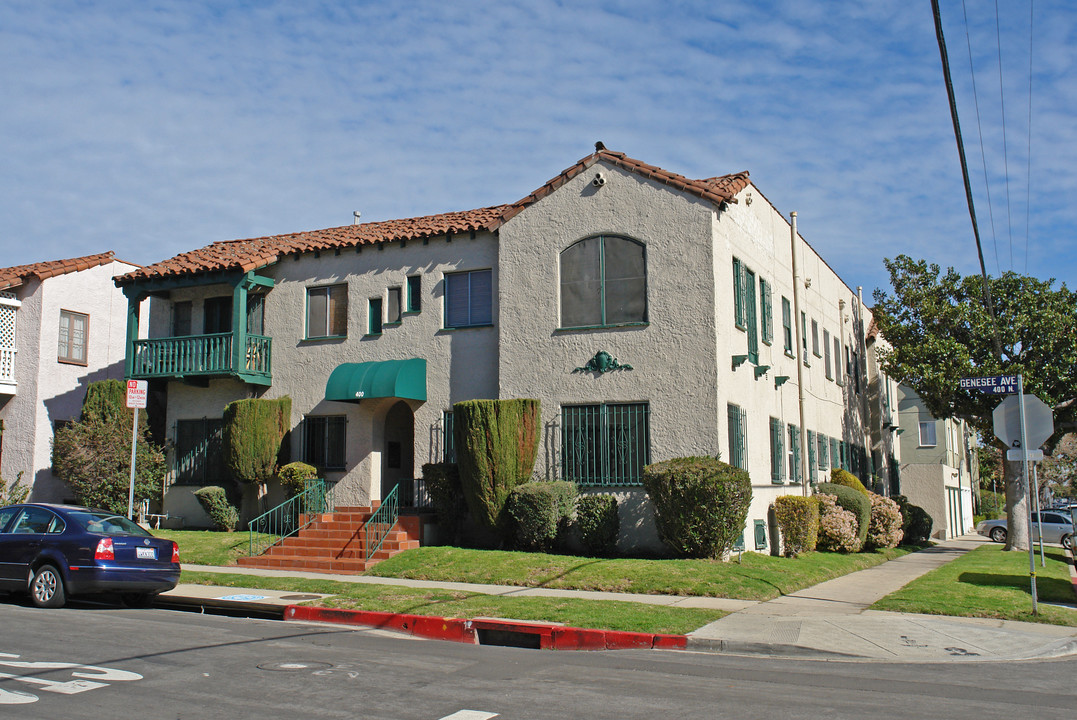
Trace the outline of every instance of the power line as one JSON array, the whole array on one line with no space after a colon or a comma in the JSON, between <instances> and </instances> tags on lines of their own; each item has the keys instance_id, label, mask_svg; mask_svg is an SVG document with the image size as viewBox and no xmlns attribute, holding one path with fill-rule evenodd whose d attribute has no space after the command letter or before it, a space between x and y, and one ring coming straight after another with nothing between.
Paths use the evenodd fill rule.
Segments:
<instances>
[{"instance_id":1,"label":"power line","mask_svg":"<svg viewBox=\"0 0 1077 720\"><path fill-rule=\"evenodd\" d=\"M997 236L993 216L993 205L990 190L990 183L986 159L976 81L967 12L965 0L961 0L964 17L973 93L981 154L984 173L984 177L991 230L991 234L997 273L1001 275L1000 263L998 255Z\"/></svg>"}]
</instances>

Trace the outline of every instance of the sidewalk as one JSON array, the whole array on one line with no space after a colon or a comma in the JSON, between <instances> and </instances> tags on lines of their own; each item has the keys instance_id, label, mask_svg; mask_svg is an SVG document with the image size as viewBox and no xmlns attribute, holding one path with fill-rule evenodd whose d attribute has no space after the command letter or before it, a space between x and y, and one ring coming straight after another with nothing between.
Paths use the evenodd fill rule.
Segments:
<instances>
[{"instance_id":1,"label":"sidewalk","mask_svg":"<svg viewBox=\"0 0 1077 720\"><path fill-rule=\"evenodd\" d=\"M527 597L537 596L624 601L668 606L717 608L732 613L687 635L684 646L693 651L802 657L822 659L935 661L1008 660L1055 657L1077 652L1077 628L998 620L906 614L867 610L870 605L916 578L967 552L987 540L971 534L954 540L766 602L699 597L647 595L429 581L242 568L184 565L187 570L266 576L315 578L345 582L451 589L493 595ZM161 598L177 603L272 610L324 596L268 590L181 585Z\"/></svg>"}]
</instances>

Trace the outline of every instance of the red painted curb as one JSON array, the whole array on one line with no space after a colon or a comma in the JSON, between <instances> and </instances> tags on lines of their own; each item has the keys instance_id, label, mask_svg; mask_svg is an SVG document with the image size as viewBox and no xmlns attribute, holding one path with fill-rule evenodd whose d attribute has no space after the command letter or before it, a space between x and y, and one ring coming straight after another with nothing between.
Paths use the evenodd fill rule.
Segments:
<instances>
[{"instance_id":1,"label":"red painted curb","mask_svg":"<svg viewBox=\"0 0 1077 720\"><path fill-rule=\"evenodd\" d=\"M673 635L599 630L488 619L469 620L384 612L349 610L291 605L285 608L284 620L314 621L367 626L391 630L431 639L478 644L480 631L496 631L538 636L538 648L553 650L680 649L687 648L687 638L683 635Z\"/></svg>"}]
</instances>

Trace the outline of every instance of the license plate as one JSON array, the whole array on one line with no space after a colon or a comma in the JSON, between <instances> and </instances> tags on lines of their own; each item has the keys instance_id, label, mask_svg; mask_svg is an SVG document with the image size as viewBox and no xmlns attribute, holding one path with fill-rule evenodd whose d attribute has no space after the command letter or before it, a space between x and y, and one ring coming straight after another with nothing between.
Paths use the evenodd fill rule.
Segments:
<instances>
[{"instance_id":1,"label":"license plate","mask_svg":"<svg viewBox=\"0 0 1077 720\"><path fill-rule=\"evenodd\" d=\"M136 550L136 557L139 559L147 559L156 560L156 549L152 547L138 547Z\"/></svg>"}]
</instances>

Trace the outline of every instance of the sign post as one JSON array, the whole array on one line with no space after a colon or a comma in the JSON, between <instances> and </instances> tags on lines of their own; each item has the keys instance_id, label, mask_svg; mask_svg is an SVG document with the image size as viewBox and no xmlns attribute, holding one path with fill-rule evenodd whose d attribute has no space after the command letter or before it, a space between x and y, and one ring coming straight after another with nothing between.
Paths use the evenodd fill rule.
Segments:
<instances>
[{"instance_id":1,"label":"sign post","mask_svg":"<svg viewBox=\"0 0 1077 720\"><path fill-rule=\"evenodd\" d=\"M134 409L133 420L130 471L129 500L127 516L129 520L133 518L133 508L135 481L138 420L139 408L147 408L148 381L142 380L127 380L126 407Z\"/></svg>"}]
</instances>

